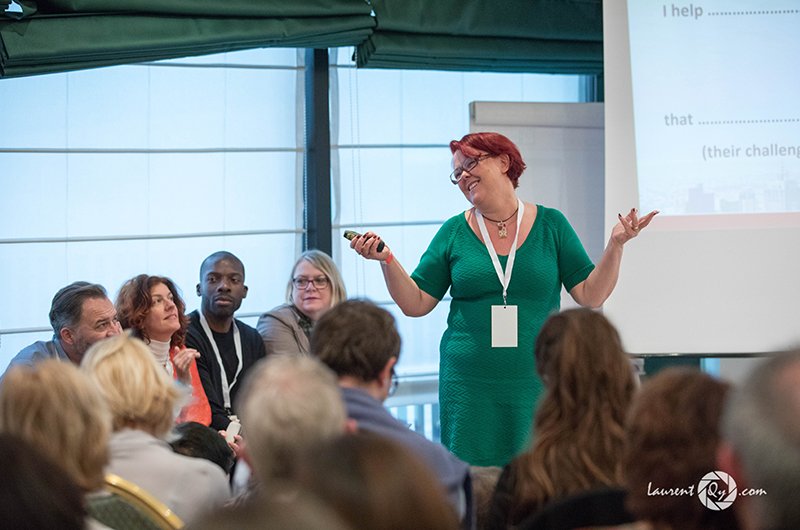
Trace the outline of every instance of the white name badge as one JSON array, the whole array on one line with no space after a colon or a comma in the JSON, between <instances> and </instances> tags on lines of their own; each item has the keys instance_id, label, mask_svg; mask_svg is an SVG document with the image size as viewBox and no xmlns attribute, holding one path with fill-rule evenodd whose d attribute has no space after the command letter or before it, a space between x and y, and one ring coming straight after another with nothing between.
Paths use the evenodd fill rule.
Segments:
<instances>
[{"instance_id":1,"label":"white name badge","mask_svg":"<svg viewBox=\"0 0 800 530\"><path fill-rule=\"evenodd\" d=\"M494 305L491 306L492 314L491 324L492 340L492 347L518 347L518 317L517 306L513 305Z\"/></svg>"}]
</instances>

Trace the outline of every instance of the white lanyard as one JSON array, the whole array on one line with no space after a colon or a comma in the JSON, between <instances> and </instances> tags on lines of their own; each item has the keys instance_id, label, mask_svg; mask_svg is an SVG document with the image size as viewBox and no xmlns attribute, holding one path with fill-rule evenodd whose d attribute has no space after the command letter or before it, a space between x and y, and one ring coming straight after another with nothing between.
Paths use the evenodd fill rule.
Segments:
<instances>
[{"instance_id":1,"label":"white lanyard","mask_svg":"<svg viewBox=\"0 0 800 530\"><path fill-rule=\"evenodd\" d=\"M481 212L476 208L475 210L479 227L486 246L503 289L503 298L504 306L506 305L507 289L510 283L517 246L521 223L524 212L524 203L518 198L518 210L517 228L513 244L508 257L505 273L503 273L498 256L495 250L488 232Z\"/></svg>"},{"instance_id":2,"label":"white lanyard","mask_svg":"<svg viewBox=\"0 0 800 530\"><path fill-rule=\"evenodd\" d=\"M224 406L227 411L231 410L230 393L230 389L236 384L238 376L242 368L243 362L240 332L234 318L232 321L234 344L236 355L238 359L238 366L234 377L232 383L228 384L226 371L217 345L211 330L207 322L201 309L198 311L200 322L210 342L220 367L221 375L221 382Z\"/></svg>"}]
</instances>

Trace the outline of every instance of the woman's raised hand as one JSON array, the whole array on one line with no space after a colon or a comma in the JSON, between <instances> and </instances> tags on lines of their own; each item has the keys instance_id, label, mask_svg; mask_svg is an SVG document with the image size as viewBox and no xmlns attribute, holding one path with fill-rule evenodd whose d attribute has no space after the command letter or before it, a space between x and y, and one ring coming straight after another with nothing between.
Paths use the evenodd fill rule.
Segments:
<instances>
[{"instance_id":1,"label":"woman's raised hand","mask_svg":"<svg viewBox=\"0 0 800 530\"><path fill-rule=\"evenodd\" d=\"M368 259L385 261L391 254L389 247L385 245L381 252L377 252L377 246L381 241L380 237L372 231L369 231L364 234L356 237L351 241L350 246L353 249L360 255Z\"/></svg>"},{"instance_id":2,"label":"woman's raised hand","mask_svg":"<svg viewBox=\"0 0 800 530\"><path fill-rule=\"evenodd\" d=\"M641 218L638 217L638 211L634 208L624 217L618 213L619 222L612 228L611 240L621 245L637 236L642 230L648 226L654 217L660 211L653 211Z\"/></svg>"},{"instance_id":3,"label":"woman's raised hand","mask_svg":"<svg viewBox=\"0 0 800 530\"><path fill-rule=\"evenodd\" d=\"M200 356L199 352L196 349L186 348L176 353L173 358L173 364L178 381L185 386L191 386L192 382L191 371L191 365L194 360Z\"/></svg>"}]
</instances>

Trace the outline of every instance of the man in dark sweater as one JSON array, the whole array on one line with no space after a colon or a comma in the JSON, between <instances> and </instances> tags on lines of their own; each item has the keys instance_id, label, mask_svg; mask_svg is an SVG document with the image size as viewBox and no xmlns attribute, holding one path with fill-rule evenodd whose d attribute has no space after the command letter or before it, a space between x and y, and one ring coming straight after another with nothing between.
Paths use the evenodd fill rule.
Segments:
<instances>
[{"instance_id":1,"label":"man in dark sweater","mask_svg":"<svg viewBox=\"0 0 800 530\"><path fill-rule=\"evenodd\" d=\"M226 430L230 421L230 416L236 414L232 407L241 382L249 369L266 354L263 341L255 329L234 318L234 314L248 293L244 283L245 273L243 264L235 255L221 250L206 258L201 265L197 294L202 298L200 309L189 314L190 321L186 339L186 346L197 350L201 354L197 361L197 367L212 413L211 427L218 430Z\"/></svg>"},{"instance_id":2,"label":"man in dark sweater","mask_svg":"<svg viewBox=\"0 0 800 530\"><path fill-rule=\"evenodd\" d=\"M383 407L383 403L390 395L395 366L400 353L401 341L391 314L368 300L347 300L328 310L317 323L311 339L311 353L334 371L338 377L349 419L357 421L357 428L384 436L403 444L420 457L442 484L465 529L474 529L476 523L473 505L470 466L450 453L443 445L430 441L395 418Z\"/></svg>"}]
</instances>

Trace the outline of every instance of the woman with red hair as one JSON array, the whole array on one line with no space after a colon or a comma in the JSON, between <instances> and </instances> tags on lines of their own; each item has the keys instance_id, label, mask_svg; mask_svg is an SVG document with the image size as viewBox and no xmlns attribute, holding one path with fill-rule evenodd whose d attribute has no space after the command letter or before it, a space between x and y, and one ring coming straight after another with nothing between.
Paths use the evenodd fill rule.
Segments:
<instances>
[{"instance_id":1,"label":"woman with red hair","mask_svg":"<svg viewBox=\"0 0 800 530\"><path fill-rule=\"evenodd\" d=\"M198 373L195 359L200 356L198 351L184 347L189 320L185 314L185 304L173 282L168 278L141 274L128 281L121 287L115 304L118 318L123 329L132 329L135 336L147 344L159 363L169 375L185 386L191 388L191 403L182 409L176 421L180 423L191 421L209 425L211 420L210 408Z\"/></svg>"},{"instance_id":2,"label":"woman with red hair","mask_svg":"<svg viewBox=\"0 0 800 530\"><path fill-rule=\"evenodd\" d=\"M440 344L440 412L442 441L458 456L473 465L485 466L504 465L524 447L529 438L534 406L544 387L536 374L533 346L539 329L548 316L559 309L562 284L581 306L600 307L616 285L624 244L646 227L657 211L640 218L634 208L626 217L620 215L604 254L595 268L565 217L557 210L521 201L514 192L525 166L517 147L508 138L496 133L475 133L450 143L454 170L449 177L474 207L447 220L433 239L415 271L409 276L385 244L378 252L380 238L372 231L352 240L351 247L367 259L379 260L390 295L407 316L423 316L430 312L450 289L452 298L447 327Z\"/></svg>"}]
</instances>

